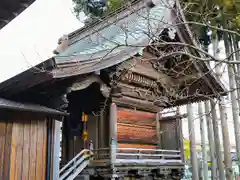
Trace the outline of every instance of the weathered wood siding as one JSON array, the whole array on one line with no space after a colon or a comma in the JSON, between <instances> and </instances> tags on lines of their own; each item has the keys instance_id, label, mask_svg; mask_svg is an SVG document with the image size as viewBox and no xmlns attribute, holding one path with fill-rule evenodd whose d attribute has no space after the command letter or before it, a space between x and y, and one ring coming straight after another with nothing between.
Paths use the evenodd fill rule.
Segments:
<instances>
[{"instance_id":1,"label":"weathered wood siding","mask_svg":"<svg viewBox=\"0 0 240 180\"><path fill-rule=\"evenodd\" d=\"M155 114L141 111L130 110L126 109L118 109L117 117L117 123L118 142L121 143L121 142L135 144L157 144L156 126L155 119Z\"/></svg>"},{"instance_id":2,"label":"weathered wood siding","mask_svg":"<svg viewBox=\"0 0 240 180\"><path fill-rule=\"evenodd\" d=\"M45 180L46 168L47 141L47 125L45 117L37 117L30 113L14 113L12 115L8 114L4 119L1 119L0 126L0 154L1 152L0 161L0 179L9 180Z\"/></svg>"},{"instance_id":3,"label":"weathered wood siding","mask_svg":"<svg viewBox=\"0 0 240 180\"><path fill-rule=\"evenodd\" d=\"M171 150L180 149L179 131L178 130L179 126L177 122L177 120L167 120L161 121L160 119L160 123L161 139L161 147L164 149L169 149Z\"/></svg>"},{"instance_id":4,"label":"weathered wood siding","mask_svg":"<svg viewBox=\"0 0 240 180\"><path fill-rule=\"evenodd\" d=\"M127 142L135 142L140 143L138 142L149 144L156 144L157 141L156 136L156 128L154 127L142 126L138 126L130 124L118 124L118 131L119 129L118 136L118 141Z\"/></svg>"},{"instance_id":5,"label":"weathered wood siding","mask_svg":"<svg viewBox=\"0 0 240 180\"><path fill-rule=\"evenodd\" d=\"M12 122L5 123L0 121L0 179L5 180L5 179L8 180L10 176L9 177L10 173L9 171L10 169L10 154L11 148L12 130L12 126L13 126Z\"/></svg>"}]
</instances>

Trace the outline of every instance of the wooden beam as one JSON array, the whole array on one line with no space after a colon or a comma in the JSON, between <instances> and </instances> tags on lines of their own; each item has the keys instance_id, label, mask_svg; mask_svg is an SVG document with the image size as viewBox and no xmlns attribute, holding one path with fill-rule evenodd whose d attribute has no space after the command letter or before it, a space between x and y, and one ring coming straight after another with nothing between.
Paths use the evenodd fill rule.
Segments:
<instances>
[{"instance_id":1,"label":"wooden beam","mask_svg":"<svg viewBox=\"0 0 240 180\"><path fill-rule=\"evenodd\" d=\"M121 97L112 97L112 101L114 102L119 106L133 109L137 109L145 111L153 112L155 113L159 111L159 107L154 105L153 106L153 102L141 100L129 97L123 96Z\"/></svg>"},{"instance_id":2,"label":"wooden beam","mask_svg":"<svg viewBox=\"0 0 240 180\"><path fill-rule=\"evenodd\" d=\"M195 74L187 75L186 75L180 78L175 79L180 82L184 81L195 80L201 77L202 77L200 73L193 73Z\"/></svg>"},{"instance_id":3,"label":"wooden beam","mask_svg":"<svg viewBox=\"0 0 240 180\"><path fill-rule=\"evenodd\" d=\"M118 87L121 88L121 94L125 96L129 96L130 97L139 99L152 101L156 100L156 95L151 91L143 88L137 87L137 88L134 86L128 84L120 83L122 82L118 83Z\"/></svg>"},{"instance_id":4,"label":"wooden beam","mask_svg":"<svg viewBox=\"0 0 240 180\"><path fill-rule=\"evenodd\" d=\"M158 80L159 79L164 78L162 74L157 71L152 67L150 66L143 66L146 64L136 64L135 66L130 69L133 72L138 74L143 75L150 78L154 80Z\"/></svg>"}]
</instances>

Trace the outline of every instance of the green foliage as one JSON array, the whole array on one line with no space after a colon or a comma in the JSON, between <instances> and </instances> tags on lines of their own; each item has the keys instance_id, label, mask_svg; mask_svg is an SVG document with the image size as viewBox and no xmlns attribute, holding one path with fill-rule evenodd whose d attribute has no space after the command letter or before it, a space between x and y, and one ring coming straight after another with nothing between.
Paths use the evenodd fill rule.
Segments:
<instances>
[{"instance_id":1,"label":"green foliage","mask_svg":"<svg viewBox=\"0 0 240 180\"><path fill-rule=\"evenodd\" d=\"M97 16L95 17L100 17L108 14L114 11L124 5L127 1L121 0L102 0L103 3L102 6L99 6L99 3L96 7L95 5L97 4L93 2L100 2L102 1L90 0L91 1L83 0L72 0L74 4L74 11L77 17L78 17L80 12L84 12L86 16L90 15ZM105 3L107 4L104 4Z\"/></svg>"},{"instance_id":2,"label":"green foliage","mask_svg":"<svg viewBox=\"0 0 240 180\"><path fill-rule=\"evenodd\" d=\"M188 20L193 21L204 23L209 23L212 25L216 26L220 24L221 24L223 18L226 18L228 25L229 29L236 30L237 30L240 25L240 16L239 18L240 12L240 1L238 0L203 0L205 1L199 0L181 0L183 9L184 7L184 12L187 17Z\"/></svg>"},{"instance_id":3,"label":"green foliage","mask_svg":"<svg viewBox=\"0 0 240 180\"><path fill-rule=\"evenodd\" d=\"M186 0L182 0L181 3L183 10L188 21L191 21L200 23L205 24L216 27L222 27L224 23L225 30L226 29L227 29L239 32L240 24L240 0ZM206 39L206 33L208 26L200 26L195 24L190 24L191 27L195 33L197 37L199 37L203 43ZM212 28L213 36L219 35L219 30L216 30L216 28Z\"/></svg>"},{"instance_id":4,"label":"green foliage","mask_svg":"<svg viewBox=\"0 0 240 180\"><path fill-rule=\"evenodd\" d=\"M124 2L127 2L123 0L109 0L107 12L108 13L112 12L116 10L124 5Z\"/></svg>"}]
</instances>

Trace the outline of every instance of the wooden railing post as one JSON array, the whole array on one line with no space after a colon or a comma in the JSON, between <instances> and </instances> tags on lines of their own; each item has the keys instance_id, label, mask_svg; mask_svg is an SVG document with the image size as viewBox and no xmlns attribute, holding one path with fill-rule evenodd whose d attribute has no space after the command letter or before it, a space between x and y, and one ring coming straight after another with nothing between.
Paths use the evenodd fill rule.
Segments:
<instances>
[{"instance_id":1,"label":"wooden railing post","mask_svg":"<svg viewBox=\"0 0 240 180\"><path fill-rule=\"evenodd\" d=\"M115 168L115 164L117 156L117 151L116 142L112 137L110 145L110 159L112 172L112 176L111 179L114 180L116 176Z\"/></svg>"},{"instance_id":2,"label":"wooden railing post","mask_svg":"<svg viewBox=\"0 0 240 180\"><path fill-rule=\"evenodd\" d=\"M117 149L115 140L113 138L111 139L110 150L110 156L111 164L114 164L116 162L117 154Z\"/></svg>"},{"instance_id":3,"label":"wooden railing post","mask_svg":"<svg viewBox=\"0 0 240 180\"><path fill-rule=\"evenodd\" d=\"M94 152L94 146L92 140L90 140L89 148L90 152L89 151L90 154ZM90 159L95 159L95 154L92 155L94 156ZM96 155L96 157L97 157L97 156Z\"/></svg>"}]
</instances>

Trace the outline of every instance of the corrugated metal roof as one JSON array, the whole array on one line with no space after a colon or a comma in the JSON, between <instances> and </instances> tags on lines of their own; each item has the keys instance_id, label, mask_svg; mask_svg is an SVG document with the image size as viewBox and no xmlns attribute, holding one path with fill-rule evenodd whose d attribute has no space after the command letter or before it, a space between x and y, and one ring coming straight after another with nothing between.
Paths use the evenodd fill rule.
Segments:
<instances>
[{"instance_id":1,"label":"corrugated metal roof","mask_svg":"<svg viewBox=\"0 0 240 180\"><path fill-rule=\"evenodd\" d=\"M57 64L59 68L62 64L68 63L72 63L76 62L81 63L89 67L81 67L81 70L77 70L77 74L82 74L87 72L96 71L100 69L112 66L121 62L129 58L134 55L145 47L156 37L161 33L163 29L169 26L171 15L171 8L166 8L163 3L168 3L164 1L151 9L146 6L143 8L136 11L128 16L117 21L116 23L108 25L108 26L90 35L80 39L76 39L74 43L67 48L66 50L55 57L56 64ZM94 66L95 63L98 66ZM55 75L55 77L59 75Z\"/></svg>"},{"instance_id":2,"label":"corrugated metal roof","mask_svg":"<svg viewBox=\"0 0 240 180\"><path fill-rule=\"evenodd\" d=\"M35 112L47 114L54 115L59 115L64 116L68 114L64 112L63 112L53 109L43 106L35 104L31 104L23 103L12 101L6 99L0 98L0 109L7 109L11 110L26 111Z\"/></svg>"}]
</instances>

